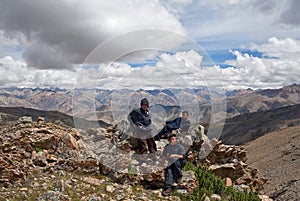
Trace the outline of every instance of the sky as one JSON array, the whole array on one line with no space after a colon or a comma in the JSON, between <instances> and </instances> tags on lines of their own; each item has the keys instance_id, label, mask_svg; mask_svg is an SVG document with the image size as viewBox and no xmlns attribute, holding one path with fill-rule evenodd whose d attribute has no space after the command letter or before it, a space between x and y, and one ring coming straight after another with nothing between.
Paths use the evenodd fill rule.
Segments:
<instances>
[{"instance_id":1,"label":"sky","mask_svg":"<svg viewBox=\"0 0 300 201\"><path fill-rule=\"evenodd\" d=\"M147 89L180 88L195 88L205 85L211 85L230 90L235 89L250 88L254 89L277 88L299 82L300 72L300 12L298 12L300 1L296 0L221 0L120 0L108 1L88 0L84 1L74 0L13 0L0 0L0 87L53 87L66 88L95 87L107 89L127 88L132 89L143 88Z\"/></svg>"}]
</instances>

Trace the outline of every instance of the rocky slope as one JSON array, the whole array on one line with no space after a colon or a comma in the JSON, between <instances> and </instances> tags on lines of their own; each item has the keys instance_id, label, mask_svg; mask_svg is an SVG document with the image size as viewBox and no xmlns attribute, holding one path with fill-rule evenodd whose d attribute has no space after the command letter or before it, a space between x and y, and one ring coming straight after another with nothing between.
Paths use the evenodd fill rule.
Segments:
<instances>
[{"instance_id":1,"label":"rocky slope","mask_svg":"<svg viewBox=\"0 0 300 201\"><path fill-rule=\"evenodd\" d=\"M121 140L124 133L116 126L106 128L98 128L83 130L45 122L44 118L39 118L33 122L31 117L22 117L13 125L2 125L0 129L0 199L27 200L154 200L179 200L177 196L162 197L160 189L163 184L163 165L154 160L148 160L140 164L138 159L134 157L134 143L129 139ZM190 144L188 155L189 160L195 163L202 163L226 180L228 185L233 185L235 189L261 190L265 180L258 177L256 169L246 165L246 153L241 147L224 145L216 140L210 140L200 133L199 128L195 128L189 136L182 136L185 144ZM191 191L198 185L192 172L184 172L183 180L177 187L183 193ZM163 141L158 144L159 152L164 145ZM194 142L190 141L194 137Z\"/></svg>"},{"instance_id":2,"label":"rocky slope","mask_svg":"<svg viewBox=\"0 0 300 201\"><path fill-rule=\"evenodd\" d=\"M246 148L248 155L248 163L253 166L259 169L259 175L262 176L268 180L264 187L264 192L275 200L282 201L292 201L299 200L300 184L300 125L295 127L290 127L269 133L255 140L244 146Z\"/></svg>"}]
</instances>

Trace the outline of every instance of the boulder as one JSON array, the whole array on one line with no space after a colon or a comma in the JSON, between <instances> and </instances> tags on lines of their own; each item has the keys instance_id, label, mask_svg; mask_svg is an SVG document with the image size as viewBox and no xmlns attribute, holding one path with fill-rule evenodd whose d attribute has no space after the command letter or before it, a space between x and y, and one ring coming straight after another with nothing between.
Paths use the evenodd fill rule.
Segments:
<instances>
[{"instance_id":1,"label":"boulder","mask_svg":"<svg viewBox=\"0 0 300 201\"><path fill-rule=\"evenodd\" d=\"M32 117L28 116L22 116L24 117L20 117L17 121L17 123L22 124L28 123L32 123Z\"/></svg>"},{"instance_id":2,"label":"boulder","mask_svg":"<svg viewBox=\"0 0 300 201\"><path fill-rule=\"evenodd\" d=\"M183 176L181 180L178 184L177 188L180 189L186 189L187 192L191 192L193 191L196 186L197 188L198 183L193 171L183 171Z\"/></svg>"}]
</instances>

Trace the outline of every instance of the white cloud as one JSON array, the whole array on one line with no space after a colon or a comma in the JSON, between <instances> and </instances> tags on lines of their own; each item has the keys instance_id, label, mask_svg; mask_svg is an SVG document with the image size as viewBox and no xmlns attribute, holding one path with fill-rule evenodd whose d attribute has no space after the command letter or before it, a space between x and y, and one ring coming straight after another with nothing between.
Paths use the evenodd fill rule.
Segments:
<instances>
[{"instance_id":1,"label":"white cloud","mask_svg":"<svg viewBox=\"0 0 300 201\"><path fill-rule=\"evenodd\" d=\"M293 39L300 36L298 0L268 0L264 1L254 0L205 0L199 1L187 0L123 1L119 0L109 1L88 0L88 1L71 0L45 1L36 0L26 1L0 1L0 86L52 86L73 88L75 82L75 87L92 87L99 86L103 88L113 89L118 87L137 88L196 87L207 83L231 89L242 88L267 88L279 87L297 82L300 75L299 63L300 47L300 40ZM203 57L194 51L178 51L173 54L159 52L175 49L184 42L178 34L167 34L163 31L155 31L160 29L184 35L188 33L192 38L211 43L215 49L226 43L227 47L234 48L242 44L238 41L246 41L245 46L252 50L262 52L265 57L259 58L237 51L233 52L237 58L226 63L235 66L231 68L209 67L202 67ZM97 67L79 67L89 53L102 42L104 51L90 60L101 64ZM133 68L124 62L128 61L143 62L154 57L157 64ZM115 38L115 44L106 43L108 38L121 35ZM107 61L116 61L108 68ZM143 28L144 32L136 31Z\"/></svg>"},{"instance_id":2,"label":"white cloud","mask_svg":"<svg viewBox=\"0 0 300 201\"><path fill-rule=\"evenodd\" d=\"M251 47L252 50L256 50L263 53L265 57L261 58L252 56L246 53L243 53L236 51L234 53L237 57L235 61L227 61L226 63L231 65L236 66L236 69L226 69L235 73L239 76L241 80L235 87L240 88L240 87L265 88L269 88L280 87L291 84L295 83L299 83L300 71L300 61L299 57L300 53L300 41L293 39L289 38L283 39L279 39L274 37L269 39L268 43L262 44L252 44ZM228 82L230 79L228 76Z\"/></svg>"},{"instance_id":3,"label":"white cloud","mask_svg":"<svg viewBox=\"0 0 300 201\"><path fill-rule=\"evenodd\" d=\"M160 88L192 88L201 86L212 85L227 89L252 88L275 88L295 83L299 83L300 71L300 61L298 55L300 55L300 41L289 38L284 39L270 38L267 44L252 44L250 48L264 53L264 57L260 58L244 53L237 51L232 52L236 55L236 60L229 61L225 62L236 67L222 68L218 66L202 67L203 57L194 51L188 51L178 52L175 54L163 53L158 56L158 63L154 66L132 67L125 63L115 62L110 65L104 63L94 67L82 67L76 66L75 71L63 70L42 70L29 68L24 62L15 60L11 57L5 57L0 60L0 78L2 87L10 86L47 87L51 86L56 87L68 88L79 87L98 87L106 89L118 89L123 88L136 89L143 88L147 89Z\"/></svg>"},{"instance_id":4,"label":"white cloud","mask_svg":"<svg viewBox=\"0 0 300 201\"><path fill-rule=\"evenodd\" d=\"M20 61L15 61L12 57L8 56L5 57L0 59L0 85L3 86L9 85L13 83L18 83L25 79L26 71L25 73L24 68L26 68L26 64Z\"/></svg>"},{"instance_id":5,"label":"white cloud","mask_svg":"<svg viewBox=\"0 0 300 201\"><path fill-rule=\"evenodd\" d=\"M175 15L169 13L158 1L149 1L145 0L135 1L124 1L120 0L108 1L89 0L87 1L75 1L63 0L53 1L49 0L43 1L37 0L25 1L18 0L14 1L0 1L0 27L6 34L19 35L19 41L23 49L23 55L28 66L39 68L48 69L71 68L73 63L81 63L90 52L102 42L110 37L136 30L153 28L170 30L184 34L185 30ZM133 39L132 43L137 42ZM138 42L142 41L137 39Z\"/></svg>"},{"instance_id":6,"label":"white cloud","mask_svg":"<svg viewBox=\"0 0 300 201\"><path fill-rule=\"evenodd\" d=\"M88 66L76 66L75 71L65 70L47 70L33 69L29 67L22 61L15 60L11 57L5 57L0 59L0 78L2 87L14 86L43 87L60 87L64 88L83 87L98 87L106 89L118 89L122 88L137 89L142 88L146 89L163 88L192 88L210 85L228 89L251 88L276 88L295 83L299 83L300 71L300 41L289 38L284 39L270 38L268 42L263 44L252 44L250 48L257 51L263 52L264 58L255 57L247 53L242 53L238 51L233 52L236 56L236 60L227 61L226 63L236 67L224 68L217 66L203 67L203 56L192 50L179 52L174 54L166 53L161 53L158 57L158 62L153 66L136 67L134 68L125 63L115 62L109 65L103 63L94 67Z\"/></svg>"},{"instance_id":7,"label":"white cloud","mask_svg":"<svg viewBox=\"0 0 300 201\"><path fill-rule=\"evenodd\" d=\"M201 67L203 60L203 56L192 50L190 51L184 51L173 54L169 53L163 53L158 56L158 61L155 66L151 66L147 65L143 67L132 68L127 64L114 62L110 65L101 65L97 68L93 68L91 71L82 67L78 74L79 76L76 83L76 87L96 87L112 89L119 89L124 88L137 89L141 88L148 89L181 88L193 88L203 86L208 83L212 84L210 80L216 81L219 86L221 83L217 74L218 72L216 67Z\"/></svg>"},{"instance_id":8,"label":"white cloud","mask_svg":"<svg viewBox=\"0 0 300 201\"><path fill-rule=\"evenodd\" d=\"M279 39L275 37L273 37L268 40L268 43L259 45L257 44L252 44L250 48L252 50L256 50L265 54L265 56L272 57L277 57L283 59L290 59L291 61L299 58L300 52L300 41L290 38L283 39Z\"/></svg>"},{"instance_id":9,"label":"white cloud","mask_svg":"<svg viewBox=\"0 0 300 201\"><path fill-rule=\"evenodd\" d=\"M0 86L3 87L13 87L11 86L18 87L66 87L70 88L74 86L74 82L77 74L73 71L63 70L47 70L33 69L28 67L26 63L18 60L16 60L9 56L5 56L7 57L0 58Z\"/></svg>"}]
</instances>

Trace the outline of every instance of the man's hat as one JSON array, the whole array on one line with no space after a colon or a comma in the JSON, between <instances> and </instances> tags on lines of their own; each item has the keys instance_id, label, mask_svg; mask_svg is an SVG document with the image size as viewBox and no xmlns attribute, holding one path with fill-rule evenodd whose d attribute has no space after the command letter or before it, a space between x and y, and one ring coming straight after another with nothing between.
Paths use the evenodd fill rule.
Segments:
<instances>
[{"instance_id":1,"label":"man's hat","mask_svg":"<svg viewBox=\"0 0 300 201\"><path fill-rule=\"evenodd\" d=\"M149 101L145 98L143 100L142 98L140 105L143 106L141 105L145 105L149 106Z\"/></svg>"}]
</instances>

